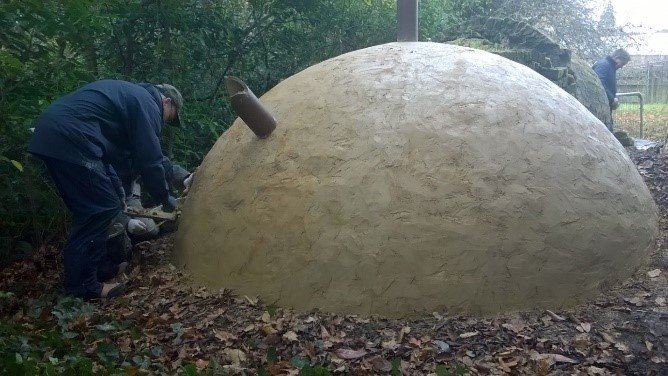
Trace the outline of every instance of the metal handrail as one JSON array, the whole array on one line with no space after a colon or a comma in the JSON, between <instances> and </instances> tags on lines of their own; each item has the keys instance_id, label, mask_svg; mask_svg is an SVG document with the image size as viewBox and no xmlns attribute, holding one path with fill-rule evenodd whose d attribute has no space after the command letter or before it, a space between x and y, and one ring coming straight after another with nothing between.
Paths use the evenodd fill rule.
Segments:
<instances>
[{"instance_id":1,"label":"metal handrail","mask_svg":"<svg viewBox=\"0 0 668 376\"><path fill-rule=\"evenodd\" d=\"M624 97L638 97L639 99L640 115L640 137L642 140L643 136L643 115L644 111L643 106L643 98L642 93L638 92L629 92L627 93L617 93L616 96L617 98Z\"/></svg>"}]
</instances>

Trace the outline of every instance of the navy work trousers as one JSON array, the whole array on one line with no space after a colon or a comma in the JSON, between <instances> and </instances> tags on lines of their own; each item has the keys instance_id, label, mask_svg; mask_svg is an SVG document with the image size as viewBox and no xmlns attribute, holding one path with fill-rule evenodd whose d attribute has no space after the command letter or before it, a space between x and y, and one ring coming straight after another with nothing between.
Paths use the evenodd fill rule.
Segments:
<instances>
[{"instance_id":1,"label":"navy work trousers","mask_svg":"<svg viewBox=\"0 0 668 376\"><path fill-rule=\"evenodd\" d=\"M86 167L52 158L40 156L44 161L65 204L73 215L73 226L68 240L63 249L65 284L66 290L73 295L86 298L99 297L102 289L102 282L113 277L118 273L118 265L107 252L106 243L111 222L122 210L122 202L114 183L116 176L111 167L99 161L88 163Z\"/></svg>"}]
</instances>

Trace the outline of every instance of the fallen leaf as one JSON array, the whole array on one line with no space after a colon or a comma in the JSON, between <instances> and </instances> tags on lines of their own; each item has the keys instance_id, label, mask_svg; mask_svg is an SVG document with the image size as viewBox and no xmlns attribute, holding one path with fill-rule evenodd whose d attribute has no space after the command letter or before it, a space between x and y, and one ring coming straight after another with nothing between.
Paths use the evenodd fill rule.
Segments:
<instances>
[{"instance_id":1,"label":"fallen leaf","mask_svg":"<svg viewBox=\"0 0 668 376\"><path fill-rule=\"evenodd\" d=\"M350 349L341 348L334 351L334 352L339 358L344 359L356 359L364 356L368 353L366 351L362 349L358 350L354 350Z\"/></svg>"},{"instance_id":2,"label":"fallen leaf","mask_svg":"<svg viewBox=\"0 0 668 376\"><path fill-rule=\"evenodd\" d=\"M578 331L586 333L589 333L591 329L591 325L590 323L586 323L582 322L584 323L580 323L576 328Z\"/></svg>"},{"instance_id":3,"label":"fallen leaf","mask_svg":"<svg viewBox=\"0 0 668 376\"><path fill-rule=\"evenodd\" d=\"M283 335L282 337L290 341L298 341L298 337L296 333L292 331L289 331L284 334Z\"/></svg>"},{"instance_id":4,"label":"fallen leaf","mask_svg":"<svg viewBox=\"0 0 668 376\"><path fill-rule=\"evenodd\" d=\"M577 364L578 362L578 361L562 355L558 354L551 354L554 355L554 359L556 362L563 363L568 363Z\"/></svg>"},{"instance_id":5,"label":"fallen leaf","mask_svg":"<svg viewBox=\"0 0 668 376\"><path fill-rule=\"evenodd\" d=\"M648 272L647 271L647 275L651 278L655 278L657 277L661 274L661 270L659 269L655 269Z\"/></svg>"},{"instance_id":6,"label":"fallen leaf","mask_svg":"<svg viewBox=\"0 0 668 376\"><path fill-rule=\"evenodd\" d=\"M651 358L651 360L653 363L660 364L665 363L665 357L661 356L655 356Z\"/></svg>"},{"instance_id":7,"label":"fallen leaf","mask_svg":"<svg viewBox=\"0 0 668 376\"><path fill-rule=\"evenodd\" d=\"M177 359L181 360L185 358L187 355L186 348L182 346L178 352Z\"/></svg>"},{"instance_id":8,"label":"fallen leaf","mask_svg":"<svg viewBox=\"0 0 668 376\"><path fill-rule=\"evenodd\" d=\"M227 361L228 361L233 365L239 366L246 361L247 357L245 353L242 350L236 349L227 348L223 350L223 353Z\"/></svg>"},{"instance_id":9,"label":"fallen leaf","mask_svg":"<svg viewBox=\"0 0 668 376\"><path fill-rule=\"evenodd\" d=\"M218 331L215 329L213 329L214 336L218 339L225 342L228 342L232 340L236 340L237 338L236 336L228 332L224 331Z\"/></svg>"},{"instance_id":10,"label":"fallen leaf","mask_svg":"<svg viewBox=\"0 0 668 376\"><path fill-rule=\"evenodd\" d=\"M499 365L502 370L507 373L511 373L512 371L511 367L512 368L518 365L518 359L517 357L513 357L506 359L499 357L498 359Z\"/></svg>"},{"instance_id":11,"label":"fallen leaf","mask_svg":"<svg viewBox=\"0 0 668 376\"><path fill-rule=\"evenodd\" d=\"M403 340L404 335L410 333L411 329L410 327L405 326L404 328L403 326L398 335L398 338L397 342L401 343Z\"/></svg>"},{"instance_id":12,"label":"fallen leaf","mask_svg":"<svg viewBox=\"0 0 668 376\"><path fill-rule=\"evenodd\" d=\"M656 298L655 301L656 304L661 307L665 306L666 302L666 299L661 297L660 298Z\"/></svg>"},{"instance_id":13,"label":"fallen leaf","mask_svg":"<svg viewBox=\"0 0 668 376\"><path fill-rule=\"evenodd\" d=\"M546 312L553 320L558 321L564 321L567 319L563 317L558 315L550 310L546 310Z\"/></svg>"},{"instance_id":14,"label":"fallen leaf","mask_svg":"<svg viewBox=\"0 0 668 376\"><path fill-rule=\"evenodd\" d=\"M615 338L611 335L610 334L605 332L601 332L601 335L605 341L612 344L616 342Z\"/></svg>"},{"instance_id":15,"label":"fallen leaf","mask_svg":"<svg viewBox=\"0 0 668 376\"><path fill-rule=\"evenodd\" d=\"M321 338L324 340L331 337L330 333L327 330L323 325L320 326L321 330Z\"/></svg>"},{"instance_id":16,"label":"fallen leaf","mask_svg":"<svg viewBox=\"0 0 668 376\"><path fill-rule=\"evenodd\" d=\"M271 321L271 317L269 313L270 312L265 311L262 315L261 317L261 321L265 323L269 323Z\"/></svg>"},{"instance_id":17,"label":"fallen leaf","mask_svg":"<svg viewBox=\"0 0 668 376\"><path fill-rule=\"evenodd\" d=\"M536 361L547 360L553 363L557 362L562 363L570 363L574 364L578 363L578 361L559 354L548 353L544 354L539 353L534 350L530 354L531 359Z\"/></svg>"},{"instance_id":18,"label":"fallen leaf","mask_svg":"<svg viewBox=\"0 0 668 376\"><path fill-rule=\"evenodd\" d=\"M431 341L438 346L438 353L446 353L450 352L451 347L450 346L447 342L440 340Z\"/></svg>"},{"instance_id":19,"label":"fallen leaf","mask_svg":"<svg viewBox=\"0 0 668 376\"><path fill-rule=\"evenodd\" d=\"M511 321L511 323L506 323L502 324L502 327L511 331L515 333L519 333L520 332L525 328L524 324L518 321Z\"/></svg>"},{"instance_id":20,"label":"fallen leaf","mask_svg":"<svg viewBox=\"0 0 668 376\"><path fill-rule=\"evenodd\" d=\"M339 337L337 336L333 336L329 338L329 342L330 341L333 343L340 343L344 341Z\"/></svg>"},{"instance_id":21,"label":"fallen leaf","mask_svg":"<svg viewBox=\"0 0 668 376\"><path fill-rule=\"evenodd\" d=\"M648 351L652 351L653 347L653 344L650 342L649 341L645 341L645 344Z\"/></svg>"},{"instance_id":22,"label":"fallen leaf","mask_svg":"<svg viewBox=\"0 0 668 376\"><path fill-rule=\"evenodd\" d=\"M625 344L620 342L616 342L614 345L617 349L623 352L629 352L629 348Z\"/></svg>"},{"instance_id":23,"label":"fallen leaf","mask_svg":"<svg viewBox=\"0 0 668 376\"><path fill-rule=\"evenodd\" d=\"M589 366L587 369L587 375L591 376L602 375L606 375L606 373L605 369L593 366Z\"/></svg>"},{"instance_id":24,"label":"fallen leaf","mask_svg":"<svg viewBox=\"0 0 668 376\"><path fill-rule=\"evenodd\" d=\"M479 331L475 331L473 332L468 332L458 335L460 336L458 337L463 339L473 337L479 335Z\"/></svg>"},{"instance_id":25,"label":"fallen leaf","mask_svg":"<svg viewBox=\"0 0 668 376\"><path fill-rule=\"evenodd\" d=\"M311 316L310 316L303 322L308 323L312 323L317 321L317 319Z\"/></svg>"},{"instance_id":26,"label":"fallen leaf","mask_svg":"<svg viewBox=\"0 0 668 376\"><path fill-rule=\"evenodd\" d=\"M125 375L128 376L134 376L138 375L138 371L137 367L133 366L127 366L125 369Z\"/></svg>"},{"instance_id":27,"label":"fallen leaf","mask_svg":"<svg viewBox=\"0 0 668 376\"><path fill-rule=\"evenodd\" d=\"M209 362L202 359L198 359L195 363L196 369L197 367L198 372L201 372L207 368L209 364Z\"/></svg>"},{"instance_id":28,"label":"fallen leaf","mask_svg":"<svg viewBox=\"0 0 668 376\"><path fill-rule=\"evenodd\" d=\"M632 305L638 306L642 306L642 301L641 299L637 297L632 297L634 298L624 298L623 300L628 303Z\"/></svg>"},{"instance_id":29,"label":"fallen leaf","mask_svg":"<svg viewBox=\"0 0 668 376\"><path fill-rule=\"evenodd\" d=\"M581 333L577 335L576 334L573 344L574 347L581 351L586 351L591 345L590 335L586 333Z\"/></svg>"},{"instance_id":30,"label":"fallen leaf","mask_svg":"<svg viewBox=\"0 0 668 376\"><path fill-rule=\"evenodd\" d=\"M267 367L268 369L268 373L271 375L283 375L288 374L289 371L295 369L293 365L288 362L284 360L282 361L274 362L270 362Z\"/></svg>"},{"instance_id":31,"label":"fallen leaf","mask_svg":"<svg viewBox=\"0 0 668 376\"><path fill-rule=\"evenodd\" d=\"M277 333L278 331L270 325L264 325L262 328L262 332L267 336Z\"/></svg>"},{"instance_id":32,"label":"fallen leaf","mask_svg":"<svg viewBox=\"0 0 668 376\"><path fill-rule=\"evenodd\" d=\"M259 298L252 298L248 296L244 296L244 297L251 306L255 306L258 302L259 300Z\"/></svg>"},{"instance_id":33,"label":"fallen leaf","mask_svg":"<svg viewBox=\"0 0 668 376\"><path fill-rule=\"evenodd\" d=\"M381 344L382 348L392 350L394 350L399 347L399 346L395 340L393 339L392 339L388 341L383 341Z\"/></svg>"},{"instance_id":34,"label":"fallen leaf","mask_svg":"<svg viewBox=\"0 0 668 376\"><path fill-rule=\"evenodd\" d=\"M378 372L388 373L392 370L392 366L391 362L383 358L379 357L372 358L369 362L374 370Z\"/></svg>"}]
</instances>

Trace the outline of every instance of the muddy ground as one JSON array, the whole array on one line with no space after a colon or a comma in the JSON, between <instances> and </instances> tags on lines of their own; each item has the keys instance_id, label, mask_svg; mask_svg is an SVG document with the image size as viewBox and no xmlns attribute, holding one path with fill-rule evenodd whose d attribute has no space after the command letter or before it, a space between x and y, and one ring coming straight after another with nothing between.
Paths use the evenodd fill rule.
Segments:
<instances>
[{"instance_id":1,"label":"muddy ground","mask_svg":"<svg viewBox=\"0 0 668 376\"><path fill-rule=\"evenodd\" d=\"M130 291L122 298L107 302L92 302L92 312L84 312L64 324L68 332L84 344L95 366L110 359L100 355L99 348L116 350L113 362L127 374L195 374L194 370L210 374L302 374L306 375L337 374L412 374L459 375L463 374L582 375L668 375L668 308L666 304L668 297L668 158L652 152L630 152L656 200L660 210L661 230L656 249L646 264L621 286L587 303L568 310L550 311L538 310L484 318L450 315L444 312L403 320L355 316L341 316L318 312L302 314L259 302L253 297L240 297L227 290L215 291L190 287L185 276L170 264L171 237L139 245L145 251L140 273L129 282ZM28 313L28 307L48 294L60 295L59 256L55 246L46 246L30 258L0 271L0 292L4 292L0 308L1 320L30 328L38 326L37 320L60 320L45 310L37 317ZM105 329L105 336L91 335Z\"/></svg>"}]
</instances>

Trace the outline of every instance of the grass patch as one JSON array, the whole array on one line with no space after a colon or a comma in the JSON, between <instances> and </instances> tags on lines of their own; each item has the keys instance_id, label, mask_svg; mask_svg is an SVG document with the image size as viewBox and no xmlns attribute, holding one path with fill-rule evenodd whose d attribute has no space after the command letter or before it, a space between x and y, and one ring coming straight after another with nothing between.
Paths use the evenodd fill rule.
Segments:
<instances>
[{"instance_id":1,"label":"grass patch","mask_svg":"<svg viewBox=\"0 0 668 376\"><path fill-rule=\"evenodd\" d=\"M663 141L668 131L668 104L653 103L643 105L643 138L656 141ZM640 138L640 124L639 105L636 103L622 103L618 109L613 112L614 118L615 130L622 130L627 132L631 137Z\"/></svg>"}]
</instances>

